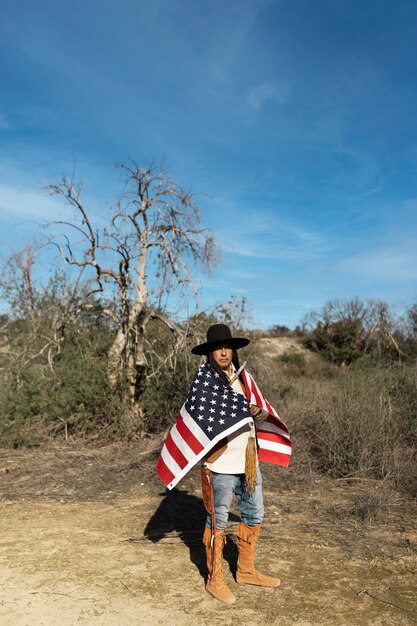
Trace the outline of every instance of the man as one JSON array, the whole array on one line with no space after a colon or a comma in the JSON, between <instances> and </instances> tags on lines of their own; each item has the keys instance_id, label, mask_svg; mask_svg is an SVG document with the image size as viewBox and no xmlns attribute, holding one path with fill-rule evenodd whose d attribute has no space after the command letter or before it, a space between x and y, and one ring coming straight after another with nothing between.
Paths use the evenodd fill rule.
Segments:
<instances>
[{"instance_id":1,"label":"man","mask_svg":"<svg viewBox=\"0 0 417 626\"><path fill-rule=\"evenodd\" d=\"M157 467L158 474L168 487L172 488L199 459L204 459L205 472L213 498L208 507L208 515L203 537L209 574L206 589L217 599L228 604L235 603L235 597L226 584L223 569L223 549L226 542L226 526L233 494L237 498L242 518L237 529L238 560L236 582L277 588L281 580L259 573L254 566L254 554L264 513L262 490L262 480L258 459L285 466L289 463L291 447L287 428L273 408L263 396L252 377L239 366L237 350L249 344L250 339L233 337L229 327L223 324L216 324L208 328L206 342L195 346L191 351L197 355L205 355L208 361L201 366L191 384L189 394L165 443Z\"/></svg>"},{"instance_id":2,"label":"man","mask_svg":"<svg viewBox=\"0 0 417 626\"><path fill-rule=\"evenodd\" d=\"M261 474L256 455L255 425L253 421L247 423L220 442L206 459L205 465L212 473L215 520L216 528L212 529L212 516L208 514L203 540L206 550L207 564L209 573L206 590L223 603L235 603L235 597L226 584L222 565L223 559L223 548L226 542L226 527L233 495L235 495L240 509L241 519L237 529L238 560L236 578L238 582L277 588L280 583L279 579L261 574L254 568L254 553L264 512ZM233 338L229 328L221 323L208 328L207 342L192 349L193 354L207 355L207 362L235 392L245 396L244 380L235 374L240 368L237 353L238 349L248 344L249 340L245 338ZM249 409L254 420L265 420L269 415L268 411L255 404L249 404Z\"/></svg>"}]
</instances>

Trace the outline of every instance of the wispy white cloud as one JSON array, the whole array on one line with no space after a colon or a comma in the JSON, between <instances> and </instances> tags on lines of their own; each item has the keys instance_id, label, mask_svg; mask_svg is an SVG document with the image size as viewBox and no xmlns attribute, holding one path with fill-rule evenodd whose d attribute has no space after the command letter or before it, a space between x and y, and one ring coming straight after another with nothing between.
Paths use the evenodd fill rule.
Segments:
<instances>
[{"instance_id":1,"label":"wispy white cloud","mask_svg":"<svg viewBox=\"0 0 417 626\"><path fill-rule=\"evenodd\" d=\"M0 215L2 218L11 219L15 218L22 219L44 220L45 219L51 220L59 218L62 214L62 204L56 199L50 196L42 190L18 188L0 183Z\"/></svg>"},{"instance_id":2,"label":"wispy white cloud","mask_svg":"<svg viewBox=\"0 0 417 626\"><path fill-rule=\"evenodd\" d=\"M49 193L48 186L52 184L59 184L64 176L72 178L76 184L81 184L83 202L96 223L106 220L114 198L121 190L120 172L112 167L88 162L82 154L77 158L72 154L59 154L55 151L42 149L33 150L22 145L13 157L0 154L0 217L3 222L16 220L51 221L56 219L69 218L72 214L65 200Z\"/></svg>"},{"instance_id":3,"label":"wispy white cloud","mask_svg":"<svg viewBox=\"0 0 417 626\"><path fill-rule=\"evenodd\" d=\"M249 107L255 111L259 111L269 100L278 104L284 104L288 99L290 91L289 86L285 83L280 84L269 82L263 82L249 89L246 94L246 101Z\"/></svg>"},{"instance_id":4,"label":"wispy white cloud","mask_svg":"<svg viewBox=\"0 0 417 626\"><path fill-rule=\"evenodd\" d=\"M246 215L231 229L220 228L215 231L220 240L224 254L230 253L244 257L277 260L305 260L324 255L327 249L327 245L324 239L320 234L302 227L285 219L261 212L253 212L252 214Z\"/></svg>"},{"instance_id":5,"label":"wispy white cloud","mask_svg":"<svg viewBox=\"0 0 417 626\"><path fill-rule=\"evenodd\" d=\"M252 258L276 260L305 260L313 256L312 251L300 245L282 245L278 241L276 245L272 244L264 244L257 242L243 242L228 242L227 252L244 257Z\"/></svg>"},{"instance_id":6,"label":"wispy white cloud","mask_svg":"<svg viewBox=\"0 0 417 626\"><path fill-rule=\"evenodd\" d=\"M230 276L237 279L244 281L251 281L256 280L257 276L257 273L252 271L246 271L238 269L232 269L230 272Z\"/></svg>"},{"instance_id":7,"label":"wispy white cloud","mask_svg":"<svg viewBox=\"0 0 417 626\"><path fill-rule=\"evenodd\" d=\"M246 0L230 1L226 3L222 0L217 0L218 7L211 14L211 21L209 27L210 36L207 46L207 52L203 56L204 62L211 71L212 78L221 82L226 82L240 65L248 47L248 38L260 15L274 0ZM222 19L218 19L219 11L221 11Z\"/></svg>"},{"instance_id":8,"label":"wispy white cloud","mask_svg":"<svg viewBox=\"0 0 417 626\"><path fill-rule=\"evenodd\" d=\"M351 273L358 276L363 280L375 280L389 282L405 282L417 280L417 241L409 242L397 247L391 246L361 253L352 256L343 261L340 266L343 271Z\"/></svg>"}]
</instances>

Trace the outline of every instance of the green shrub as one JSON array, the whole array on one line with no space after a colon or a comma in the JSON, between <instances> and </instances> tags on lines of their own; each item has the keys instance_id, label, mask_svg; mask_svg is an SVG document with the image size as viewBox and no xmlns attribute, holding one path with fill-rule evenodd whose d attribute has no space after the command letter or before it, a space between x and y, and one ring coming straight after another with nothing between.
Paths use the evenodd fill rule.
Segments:
<instances>
[{"instance_id":1,"label":"green shrub","mask_svg":"<svg viewBox=\"0 0 417 626\"><path fill-rule=\"evenodd\" d=\"M8 368L3 376L0 392L1 411L0 424L0 442L4 445L33 445L50 435L86 434L102 429L106 430L117 429L114 422L122 412L120 400L108 387L106 377L106 348L109 338L106 332L78 325L66 328L66 340L61 344L59 352L49 364L46 354L37 359L22 359L21 344L28 346L29 342L42 342L20 332L14 337L13 348L20 356L16 359L9 359ZM30 349L34 350L36 346L32 345Z\"/></svg>"},{"instance_id":2,"label":"green shrub","mask_svg":"<svg viewBox=\"0 0 417 626\"><path fill-rule=\"evenodd\" d=\"M297 369L304 370L306 366L307 362L305 355L301 352L295 351L288 351L283 354L279 357L280 361Z\"/></svg>"},{"instance_id":3,"label":"green shrub","mask_svg":"<svg viewBox=\"0 0 417 626\"><path fill-rule=\"evenodd\" d=\"M327 359L337 364L343 364L348 365L352 363L362 355L364 351L364 345L362 339L362 326L360 320L353 320L345 319L330 323L318 323L316 327L305 340L306 347L321 354Z\"/></svg>"}]
</instances>

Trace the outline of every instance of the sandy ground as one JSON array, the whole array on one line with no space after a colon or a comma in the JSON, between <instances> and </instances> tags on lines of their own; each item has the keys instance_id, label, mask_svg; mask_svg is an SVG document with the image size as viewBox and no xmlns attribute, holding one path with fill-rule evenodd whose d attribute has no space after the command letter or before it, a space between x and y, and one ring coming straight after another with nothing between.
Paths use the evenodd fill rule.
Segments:
<instances>
[{"instance_id":1,"label":"sandy ground","mask_svg":"<svg viewBox=\"0 0 417 626\"><path fill-rule=\"evenodd\" d=\"M281 356L286 353L296 353L303 354L307 360L314 356L311 352L304 348L301 343L297 339L289 337L265 337L257 340L257 349L263 356L264 359L266 354L271 359Z\"/></svg>"},{"instance_id":2,"label":"sandy ground","mask_svg":"<svg viewBox=\"0 0 417 626\"><path fill-rule=\"evenodd\" d=\"M233 575L236 562L235 533L237 514L231 516L225 562L228 581L238 600L234 606L223 606L204 591L205 568L201 540L204 517L197 470L186 477L175 491L167 493L154 475L155 452L140 456L135 449L114 446L98 450L54 449L26 451L0 450L0 538L0 626L26 626L88 624L97 625L223 625L368 625L417 625L416 586L416 504L391 491L385 504L374 506L376 485L367 481L338 482L321 479L296 480L289 470L264 466L266 514L257 555L258 569L282 577L282 584L276 591L236 584Z\"/></svg>"}]
</instances>

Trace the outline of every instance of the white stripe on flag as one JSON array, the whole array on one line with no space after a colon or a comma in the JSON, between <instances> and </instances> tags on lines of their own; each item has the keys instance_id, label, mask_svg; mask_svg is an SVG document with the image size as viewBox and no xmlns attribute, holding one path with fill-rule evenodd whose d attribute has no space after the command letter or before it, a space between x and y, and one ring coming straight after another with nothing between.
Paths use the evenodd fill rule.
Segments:
<instances>
[{"instance_id":1,"label":"white stripe on flag","mask_svg":"<svg viewBox=\"0 0 417 626\"><path fill-rule=\"evenodd\" d=\"M269 411L271 408L271 414L275 417L279 417L277 413L273 407L268 403L265 397L264 397L257 384L252 377L247 371L246 374L250 382L251 397L249 402L252 404L258 404L253 390L254 388L261 399L262 407L265 410ZM269 408L268 407L267 404L269 404Z\"/></svg>"},{"instance_id":2,"label":"white stripe on flag","mask_svg":"<svg viewBox=\"0 0 417 626\"><path fill-rule=\"evenodd\" d=\"M260 436L258 439L259 446L264 449L282 453L284 454L291 455L291 447L287 445L263 439Z\"/></svg>"},{"instance_id":3,"label":"white stripe on flag","mask_svg":"<svg viewBox=\"0 0 417 626\"><path fill-rule=\"evenodd\" d=\"M165 464L174 476L181 472L181 469L169 452L165 445L164 446L162 450L161 455L161 456Z\"/></svg>"},{"instance_id":4,"label":"white stripe on flag","mask_svg":"<svg viewBox=\"0 0 417 626\"><path fill-rule=\"evenodd\" d=\"M264 421L260 422L262 423L258 423L258 428L257 430L260 435L263 431L270 432L276 434L278 434L284 437L289 440L290 440L290 436L287 432L280 428L275 424L270 422Z\"/></svg>"},{"instance_id":5,"label":"white stripe on flag","mask_svg":"<svg viewBox=\"0 0 417 626\"><path fill-rule=\"evenodd\" d=\"M175 443L184 456L188 460L186 461L190 461L195 457L195 453L189 446L186 441L182 438L181 434L178 432L176 424L172 428L170 432L172 438Z\"/></svg>"},{"instance_id":6,"label":"white stripe on flag","mask_svg":"<svg viewBox=\"0 0 417 626\"><path fill-rule=\"evenodd\" d=\"M261 408L269 412L269 410L264 398L262 394L258 391L260 400L261 400ZM251 396L249 402L251 404L253 404L257 406L259 405L259 402L255 395L253 391L251 391Z\"/></svg>"},{"instance_id":7,"label":"white stripe on flag","mask_svg":"<svg viewBox=\"0 0 417 626\"><path fill-rule=\"evenodd\" d=\"M257 400L255 396L256 393L262 401L263 401L263 395L260 391L257 385L251 375L248 374L249 379L250 383L251 399L251 403L257 404ZM262 408L266 408L266 405L265 407Z\"/></svg>"}]
</instances>

